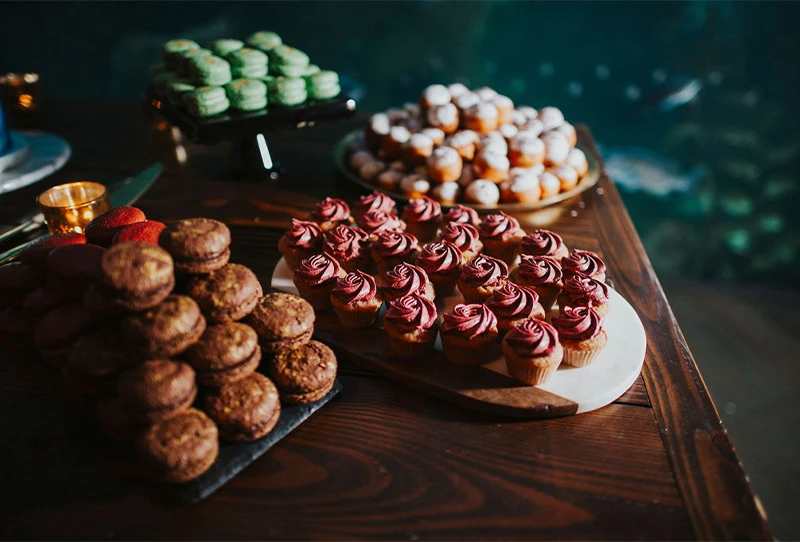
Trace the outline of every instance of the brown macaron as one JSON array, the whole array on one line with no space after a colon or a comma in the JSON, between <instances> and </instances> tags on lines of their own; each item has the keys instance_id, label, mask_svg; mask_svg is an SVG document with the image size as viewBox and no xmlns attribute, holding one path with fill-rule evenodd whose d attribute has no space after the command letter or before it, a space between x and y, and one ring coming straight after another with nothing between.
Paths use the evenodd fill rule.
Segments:
<instances>
[{"instance_id":1,"label":"brown macaron","mask_svg":"<svg viewBox=\"0 0 800 542\"><path fill-rule=\"evenodd\" d=\"M10 262L0 266L0 309L14 305L19 305L22 301L25 295L37 288L40 284L40 280L36 272L32 268L25 264L20 262Z\"/></svg>"},{"instance_id":2,"label":"brown macaron","mask_svg":"<svg viewBox=\"0 0 800 542\"><path fill-rule=\"evenodd\" d=\"M215 462L219 452L218 431L213 421L201 411L191 408L169 419L161 421L151 426L137 438L136 447L142 465L146 468L149 475L157 480L168 483L183 483L194 479L205 473Z\"/></svg>"},{"instance_id":3,"label":"brown macaron","mask_svg":"<svg viewBox=\"0 0 800 542\"><path fill-rule=\"evenodd\" d=\"M105 251L102 247L91 244L74 244L57 248L51 251L47 258L47 286L52 289L61 291L70 298L80 299L87 287L99 277L101 259Z\"/></svg>"},{"instance_id":4,"label":"brown macaron","mask_svg":"<svg viewBox=\"0 0 800 542\"><path fill-rule=\"evenodd\" d=\"M332 389L337 373L337 360L332 350L322 343L313 340L293 350L285 350L277 354L270 365L270 376L279 390L281 401L287 404L302 404L314 402L325 396Z\"/></svg>"},{"instance_id":5,"label":"brown macaron","mask_svg":"<svg viewBox=\"0 0 800 542\"><path fill-rule=\"evenodd\" d=\"M264 294L248 317L247 322L255 330L259 337L259 342L263 350L270 353L275 353L285 349L296 348L306 343L311 339L315 318L315 313L312 306L300 296L279 292Z\"/></svg>"},{"instance_id":6,"label":"brown macaron","mask_svg":"<svg viewBox=\"0 0 800 542\"><path fill-rule=\"evenodd\" d=\"M206 275L199 275L192 278L187 286L187 293L197 301L209 322L220 323L240 320L251 312L263 294L262 286L253 272L243 265L229 263Z\"/></svg>"},{"instance_id":7,"label":"brown macaron","mask_svg":"<svg viewBox=\"0 0 800 542\"><path fill-rule=\"evenodd\" d=\"M168 252L157 246L144 243L128 242L114 245L105 252L101 258L100 279L94 288L96 294L105 300L109 307L117 307L131 311L141 311L155 306L165 299L173 289L175 283L173 261Z\"/></svg>"},{"instance_id":8,"label":"brown macaron","mask_svg":"<svg viewBox=\"0 0 800 542\"><path fill-rule=\"evenodd\" d=\"M127 341L142 359L170 358L181 353L198 341L206 328L206 322L197 303L190 297L179 295L170 295L156 306L128 317L122 321L122 329Z\"/></svg>"},{"instance_id":9,"label":"brown macaron","mask_svg":"<svg viewBox=\"0 0 800 542\"><path fill-rule=\"evenodd\" d=\"M121 374L117 386L118 396L137 414L135 418L152 422L169 418L190 407L194 401L197 393L194 370L188 364L169 360L153 360L131 367Z\"/></svg>"},{"instance_id":10,"label":"brown macaron","mask_svg":"<svg viewBox=\"0 0 800 542\"><path fill-rule=\"evenodd\" d=\"M252 373L257 369L261 359L261 350L258 344L258 337L255 331L248 325L237 322L221 324L208 326L198 342L187 351L186 356L197 373L197 380L204 385L218 387L241 379Z\"/></svg>"},{"instance_id":11,"label":"brown macaron","mask_svg":"<svg viewBox=\"0 0 800 542\"><path fill-rule=\"evenodd\" d=\"M159 244L171 254L175 262L175 269L180 272L191 274L198 274L209 273L224 266L229 261L231 236L229 229L224 223L208 218L192 218L179 221L168 226L160 235Z\"/></svg>"},{"instance_id":12,"label":"brown macaron","mask_svg":"<svg viewBox=\"0 0 800 542\"><path fill-rule=\"evenodd\" d=\"M103 329L87 333L78 339L72 346L68 354L65 377L70 384L71 391L81 395L93 395L110 394L116 391L117 378L122 371L136 362L136 358L127 349L120 331L114 326L108 326Z\"/></svg>"},{"instance_id":13,"label":"brown macaron","mask_svg":"<svg viewBox=\"0 0 800 542\"><path fill-rule=\"evenodd\" d=\"M234 442L255 440L264 437L274 428L279 419L281 410L278 391L273 383L261 373L253 373L242 379L225 385L207 394L204 401L205 410L218 426L222 438Z\"/></svg>"}]
</instances>

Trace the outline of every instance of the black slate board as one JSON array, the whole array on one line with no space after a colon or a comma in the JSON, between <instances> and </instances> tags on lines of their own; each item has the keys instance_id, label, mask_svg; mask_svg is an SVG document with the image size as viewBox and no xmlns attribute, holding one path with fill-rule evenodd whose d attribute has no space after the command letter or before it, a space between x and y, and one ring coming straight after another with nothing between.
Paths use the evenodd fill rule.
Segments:
<instances>
[{"instance_id":1,"label":"black slate board","mask_svg":"<svg viewBox=\"0 0 800 542\"><path fill-rule=\"evenodd\" d=\"M324 397L318 401L310 404L282 407L280 419L274 429L266 436L254 442L240 443L221 443L218 459L208 472L193 481L168 488L169 495L180 503L189 504L197 503L212 494L303 422L341 391L342 385L337 378L331 391Z\"/></svg>"}]
</instances>

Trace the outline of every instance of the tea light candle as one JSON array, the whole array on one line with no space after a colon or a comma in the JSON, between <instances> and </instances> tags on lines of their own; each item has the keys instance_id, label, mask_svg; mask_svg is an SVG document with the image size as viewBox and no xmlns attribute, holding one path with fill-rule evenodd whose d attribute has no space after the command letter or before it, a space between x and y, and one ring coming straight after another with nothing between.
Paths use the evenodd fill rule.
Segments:
<instances>
[{"instance_id":1,"label":"tea light candle","mask_svg":"<svg viewBox=\"0 0 800 542\"><path fill-rule=\"evenodd\" d=\"M86 226L92 219L110 209L110 202L108 193L105 186L96 182L80 181L52 187L38 196L37 202L44 216L46 223L51 234L66 233L83 233Z\"/></svg>"}]
</instances>

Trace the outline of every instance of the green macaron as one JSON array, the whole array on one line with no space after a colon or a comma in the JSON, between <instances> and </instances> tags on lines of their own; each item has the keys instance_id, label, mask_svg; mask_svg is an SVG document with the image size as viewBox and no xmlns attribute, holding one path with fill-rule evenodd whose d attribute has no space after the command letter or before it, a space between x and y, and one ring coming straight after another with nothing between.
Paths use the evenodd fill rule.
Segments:
<instances>
[{"instance_id":1,"label":"green macaron","mask_svg":"<svg viewBox=\"0 0 800 542\"><path fill-rule=\"evenodd\" d=\"M176 79L166 84L166 95L169 101L173 105L180 106L184 105L184 95L197 89L185 79Z\"/></svg>"},{"instance_id":2,"label":"green macaron","mask_svg":"<svg viewBox=\"0 0 800 542\"><path fill-rule=\"evenodd\" d=\"M225 85L226 94L230 102L232 108L243 111L252 111L264 108L267 104L267 87L265 83L258 79L237 79Z\"/></svg>"},{"instance_id":3,"label":"green macaron","mask_svg":"<svg viewBox=\"0 0 800 542\"><path fill-rule=\"evenodd\" d=\"M189 66L189 72L192 82L199 85L216 86L220 86L230 82L232 78L230 66L226 60L214 55L195 55L188 58Z\"/></svg>"},{"instance_id":4,"label":"green macaron","mask_svg":"<svg viewBox=\"0 0 800 542\"><path fill-rule=\"evenodd\" d=\"M338 95L341 91L338 74L334 71L326 70L309 75L305 77L309 98L319 100L332 98Z\"/></svg>"},{"instance_id":5,"label":"green macaron","mask_svg":"<svg viewBox=\"0 0 800 542\"><path fill-rule=\"evenodd\" d=\"M231 53L226 57L231 66L232 76L235 78L259 78L265 76L268 72L268 58L265 53L257 49L247 47Z\"/></svg>"},{"instance_id":6,"label":"green macaron","mask_svg":"<svg viewBox=\"0 0 800 542\"><path fill-rule=\"evenodd\" d=\"M301 77L309 64L309 58L307 54L298 49L285 45L281 45L269 51L270 69L273 73L290 77Z\"/></svg>"},{"instance_id":7,"label":"green macaron","mask_svg":"<svg viewBox=\"0 0 800 542\"><path fill-rule=\"evenodd\" d=\"M230 103L223 88L218 86L204 86L184 94L184 102L188 111L195 116L204 117L210 116L222 113L230 107Z\"/></svg>"},{"instance_id":8,"label":"green macaron","mask_svg":"<svg viewBox=\"0 0 800 542\"><path fill-rule=\"evenodd\" d=\"M224 57L232 52L240 50L244 47L244 41L233 39L219 39L211 41L208 45L208 47L216 56Z\"/></svg>"},{"instance_id":9,"label":"green macaron","mask_svg":"<svg viewBox=\"0 0 800 542\"><path fill-rule=\"evenodd\" d=\"M269 102L277 105L290 106L298 105L306 101L308 96L305 81L301 78L281 77L277 77L268 83Z\"/></svg>"},{"instance_id":10,"label":"green macaron","mask_svg":"<svg viewBox=\"0 0 800 542\"><path fill-rule=\"evenodd\" d=\"M200 48L199 44L191 40L181 39L176 39L165 43L162 48L162 56L166 67L172 70L176 69L179 61L179 57L181 54L191 50Z\"/></svg>"},{"instance_id":11,"label":"green macaron","mask_svg":"<svg viewBox=\"0 0 800 542\"><path fill-rule=\"evenodd\" d=\"M268 51L282 44L282 38L277 34L270 31L260 31L254 33L247 37L246 42L248 46L259 49L263 51Z\"/></svg>"},{"instance_id":12,"label":"green macaron","mask_svg":"<svg viewBox=\"0 0 800 542\"><path fill-rule=\"evenodd\" d=\"M204 56L213 55L213 52L208 49L203 48L191 49L177 55L177 73L180 77L187 78L191 77L192 71L190 60L195 56Z\"/></svg>"}]
</instances>

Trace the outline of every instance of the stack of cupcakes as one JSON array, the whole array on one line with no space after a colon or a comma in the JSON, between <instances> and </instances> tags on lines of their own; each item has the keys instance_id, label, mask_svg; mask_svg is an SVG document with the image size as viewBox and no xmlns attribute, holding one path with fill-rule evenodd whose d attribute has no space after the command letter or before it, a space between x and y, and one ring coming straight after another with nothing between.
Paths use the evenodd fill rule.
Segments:
<instances>
[{"instance_id":1,"label":"stack of cupcakes","mask_svg":"<svg viewBox=\"0 0 800 542\"><path fill-rule=\"evenodd\" d=\"M338 74L311 64L308 55L300 50L283 44L281 37L274 32L259 31L242 40L225 38L212 40L205 49L194 41L182 39L168 41L162 48L163 65L151 68L151 80L156 94L167 98L172 105L185 108L190 114L199 117L213 116L231 109L247 112L264 109L268 103L279 106L296 106L311 100L326 100L334 98L341 93Z\"/></svg>"},{"instance_id":2,"label":"stack of cupcakes","mask_svg":"<svg viewBox=\"0 0 800 542\"><path fill-rule=\"evenodd\" d=\"M292 271L298 292L316 312L333 309L340 323L347 328L365 328L376 324L384 306L382 322L392 353L403 358L428 355L440 334L445 357L458 365L481 365L489 361L496 342L500 339L511 376L531 386L547 381L562 363L578 367L591 364L608 341L602 322L609 309L609 289L605 282L606 266L594 252L576 249L570 252L559 235L546 229L525 233L514 218L502 212L480 217L473 209L458 205L443 213L439 203L426 196L410 200L399 212L394 201L378 191L362 197L351 206L333 197L319 202L306 220L293 220L291 229L280 239L278 247ZM465 301L450 312L439 315L435 300L455 295L456 288ZM552 311L557 302L560 311Z\"/></svg>"},{"instance_id":3,"label":"stack of cupcakes","mask_svg":"<svg viewBox=\"0 0 800 542\"><path fill-rule=\"evenodd\" d=\"M363 179L389 192L409 197L428 195L443 204L450 205L459 202L489 207L502 203L532 203L573 189L588 172L588 162L584 153L576 148L577 132L557 107L545 107L538 111L528 106L515 106L511 100L487 87L471 90L461 84L431 85L424 90L417 103L411 103L373 115L363 130L363 140L350 149L349 166Z\"/></svg>"},{"instance_id":4,"label":"stack of cupcakes","mask_svg":"<svg viewBox=\"0 0 800 542\"><path fill-rule=\"evenodd\" d=\"M230 232L223 223L207 218L184 219L168 226L148 220L139 209L123 206L98 217L86 227L86 233L53 236L25 250L18 261L0 267L2 302L7 306L0 317L0 330L6 342L22 343L31 335L45 362L61 370L66 389L88 406L94 405L97 419L109 436L135 443L140 458L150 477L169 483L187 482L206 472L217 458L220 438L231 442L257 440L272 431L280 417L281 405L315 401L331 391L336 372L336 359L326 347L309 342L315 313L303 299L285 294L264 294L256 275L246 267L230 262ZM265 369L270 378L258 372L264 350L272 356Z\"/></svg>"}]
</instances>

